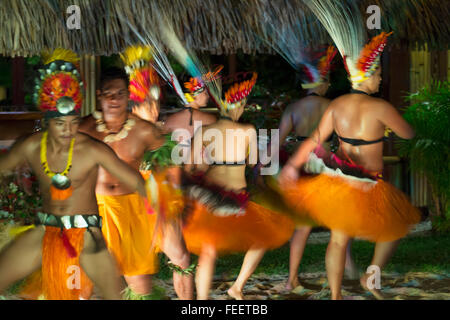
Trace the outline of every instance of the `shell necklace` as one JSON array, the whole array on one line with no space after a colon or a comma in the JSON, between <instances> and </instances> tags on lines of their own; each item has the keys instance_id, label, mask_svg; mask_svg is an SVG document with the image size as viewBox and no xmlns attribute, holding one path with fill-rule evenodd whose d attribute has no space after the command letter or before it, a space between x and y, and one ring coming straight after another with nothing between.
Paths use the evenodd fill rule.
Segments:
<instances>
[{"instance_id":1,"label":"shell necklace","mask_svg":"<svg viewBox=\"0 0 450 320\"><path fill-rule=\"evenodd\" d=\"M96 130L99 132L105 132L109 134L105 137L104 136L103 142L108 143L119 141L127 137L129 132L133 127L135 124L135 120L133 119L128 118L122 128L118 133L110 134L108 133L112 130L109 130L106 126L105 121L104 123L102 112L96 111L94 111L93 116L96 120Z\"/></svg>"}]
</instances>

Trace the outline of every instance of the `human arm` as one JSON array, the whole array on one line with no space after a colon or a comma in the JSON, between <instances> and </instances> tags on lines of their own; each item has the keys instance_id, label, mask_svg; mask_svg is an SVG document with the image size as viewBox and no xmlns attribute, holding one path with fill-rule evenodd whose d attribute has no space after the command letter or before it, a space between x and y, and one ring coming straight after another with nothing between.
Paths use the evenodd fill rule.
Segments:
<instances>
[{"instance_id":1,"label":"human arm","mask_svg":"<svg viewBox=\"0 0 450 320\"><path fill-rule=\"evenodd\" d=\"M159 100L152 99L148 97L145 101L137 105L133 106L132 111L133 114L142 119L155 124L156 123L159 116L160 109L160 105Z\"/></svg>"},{"instance_id":2,"label":"human arm","mask_svg":"<svg viewBox=\"0 0 450 320\"><path fill-rule=\"evenodd\" d=\"M25 155L27 150L26 149L28 144L27 140L20 140L13 144L10 150L5 154L0 154L0 175L7 175L13 173L14 169L25 161L26 161Z\"/></svg>"},{"instance_id":3,"label":"human arm","mask_svg":"<svg viewBox=\"0 0 450 320\"><path fill-rule=\"evenodd\" d=\"M308 160L310 153L316 148L318 144L322 144L333 132L334 128L332 115L333 113L331 105L325 112L322 117L317 128L314 131L310 137L303 142L294 154L288 161L281 172L279 179L280 183L286 183L290 181L296 180L298 177L298 169L304 165Z\"/></svg>"},{"instance_id":4,"label":"human arm","mask_svg":"<svg viewBox=\"0 0 450 320\"><path fill-rule=\"evenodd\" d=\"M140 131L141 137L142 135L142 140L146 142L146 151L153 151L158 149L164 145L166 141L166 140L161 130L156 125L149 123L145 123L145 125Z\"/></svg>"},{"instance_id":5,"label":"human arm","mask_svg":"<svg viewBox=\"0 0 450 320\"><path fill-rule=\"evenodd\" d=\"M136 190L144 197L146 197L145 182L139 172L135 170L126 163L120 159L118 157L114 151L107 145L101 142L92 141L93 146L90 150L91 156L97 164L101 166L107 171L118 179L122 183L132 190Z\"/></svg>"},{"instance_id":6,"label":"human arm","mask_svg":"<svg viewBox=\"0 0 450 320\"><path fill-rule=\"evenodd\" d=\"M380 114L379 119L384 125L392 130L395 134L401 138L406 139L411 139L416 135L413 129L400 114L389 102L380 99Z\"/></svg>"}]
</instances>

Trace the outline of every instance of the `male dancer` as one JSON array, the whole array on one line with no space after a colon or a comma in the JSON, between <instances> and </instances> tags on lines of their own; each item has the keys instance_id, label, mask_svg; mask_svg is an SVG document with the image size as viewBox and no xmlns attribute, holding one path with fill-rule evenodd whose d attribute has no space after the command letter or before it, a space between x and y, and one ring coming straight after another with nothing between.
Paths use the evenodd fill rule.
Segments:
<instances>
[{"instance_id":1,"label":"male dancer","mask_svg":"<svg viewBox=\"0 0 450 320\"><path fill-rule=\"evenodd\" d=\"M7 246L0 254L0 291L42 267L42 278L38 285L45 299L79 299L90 295L92 288L91 280L101 289L104 299L120 299L120 276L115 262L106 248L101 231L101 221L94 192L99 168L110 174L132 191L138 190L141 196L145 196L144 181L140 175L118 158L108 146L85 135L77 132L80 120L79 113L82 101L79 74L74 66L79 59L72 53L58 48L53 54L44 60L45 68L41 72L36 99L39 107L44 113L46 131L36 133L15 144L5 156L0 157L0 174L6 174L25 161L34 172L39 182L43 198L43 213L39 213L36 219L37 226L25 232ZM74 283L69 277L75 272Z\"/></svg>"},{"instance_id":2,"label":"male dancer","mask_svg":"<svg viewBox=\"0 0 450 320\"><path fill-rule=\"evenodd\" d=\"M100 214L105 217L105 226L103 230L109 248L117 258L127 282L133 291L140 295L148 295L151 291L151 274L156 272L157 257L155 252L150 251L152 242L155 218L146 213L144 204L128 187L104 171L100 170L96 191L99 202ZM129 92L128 87L129 83L127 75L122 69L112 68L103 73L100 88L97 92L103 113L97 112L92 116L87 117L80 126L80 130L110 145L119 157L130 165L138 172L144 153L149 150L155 150L162 146L165 140L156 126L131 114L127 110ZM172 263L184 269L189 267L189 254L181 238L173 234L165 233L161 250L170 258ZM174 287L179 299L192 299L193 293L193 277L174 272Z\"/></svg>"}]
</instances>

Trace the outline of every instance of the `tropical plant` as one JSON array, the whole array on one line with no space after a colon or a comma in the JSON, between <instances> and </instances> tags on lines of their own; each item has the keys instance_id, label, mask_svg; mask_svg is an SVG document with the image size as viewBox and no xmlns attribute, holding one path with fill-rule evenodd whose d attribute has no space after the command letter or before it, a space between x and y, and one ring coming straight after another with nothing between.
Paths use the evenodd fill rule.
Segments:
<instances>
[{"instance_id":1,"label":"tropical plant","mask_svg":"<svg viewBox=\"0 0 450 320\"><path fill-rule=\"evenodd\" d=\"M42 199L39 190L39 184L36 178L30 171L25 168L18 168L14 173L8 176L5 176L0 179L0 219L6 219L21 224L32 224L35 216L42 206Z\"/></svg>"},{"instance_id":2,"label":"tropical plant","mask_svg":"<svg viewBox=\"0 0 450 320\"><path fill-rule=\"evenodd\" d=\"M434 82L415 93L409 94L405 99L411 103L405 110L404 117L411 125L414 129L416 134L413 139L399 141L398 144L400 155L409 158L411 170L425 175L432 192L433 206L431 209L431 213L433 224L433 228L438 231L450 231L450 213L449 211L450 179L450 97L449 82Z\"/></svg>"}]
</instances>

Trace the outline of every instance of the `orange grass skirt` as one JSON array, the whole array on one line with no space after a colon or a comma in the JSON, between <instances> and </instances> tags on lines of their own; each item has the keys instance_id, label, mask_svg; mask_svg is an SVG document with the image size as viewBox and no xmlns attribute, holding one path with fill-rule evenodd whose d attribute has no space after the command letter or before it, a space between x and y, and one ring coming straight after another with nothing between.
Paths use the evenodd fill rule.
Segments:
<instances>
[{"instance_id":1,"label":"orange grass skirt","mask_svg":"<svg viewBox=\"0 0 450 320\"><path fill-rule=\"evenodd\" d=\"M82 269L79 263L79 257L83 248L84 240L85 228L75 228L64 230L71 244L77 253L76 257L70 258L64 246L60 235L61 229L56 227L46 226L46 230L42 244L42 265L41 269L35 272L26 279L24 286L19 295L26 299L36 299L41 298L49 300L70 300L89 299L92 294L93 288L93 284Z\"/></svg>"},{"instance_id":2,"label":"orange grass skirt","mask_svg":"<svg viewBox=\"0 0 450 320\"><path fill-rule=\"evenodd\" d=\"M156 219L156 214L148 214L142 198L138 193L115 196L96 195L99 209L99 214L102 218L102 232L109 250L117 261L122 274L129 276L149 274L154 274L158 272L159 266L159 261L156 247L152 247L152 242L155 229Z\"/></svg>"},{"instance_id":3,"label":"orange grass skirt","mask_svg":"<svg viewBox=\"0 0 450 320\"><path fill-rule=\"evenodd\" d=\"M183 227L183 234L188 250L194 254L199 255L204 244L213 245L219 254L225 254L235 252L245 252L252 247L260 248L273 249L280 247L290 239L295 227L291 219L267 209L251 201L249 201L244 215L233 215L225 217L220 217L210 213L206 207L197 201L193 201L191 211L187 217Z\"/></svg>"},{"instance_id":4,"label":"orange grass skirt","mask_svg":"<svg viewBox=\"0 0 450 320\"><path fill-rule=\"evenodd\" d=\"M356 237L375 242L393 241L404 237L413 225L420 222L421 216L419 211L409 201L406 195L387 182L379 180L375 183L359 181L353 181L347 178L332 176L325 174L310 176L302 176L294 183L288 186L280 186L286 202L294 208L299 215L307 215L320 225L333 230L338 230L352 237Z\"/></svg>"}]
</instances>

